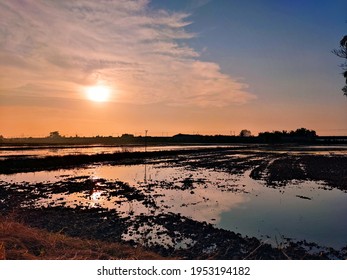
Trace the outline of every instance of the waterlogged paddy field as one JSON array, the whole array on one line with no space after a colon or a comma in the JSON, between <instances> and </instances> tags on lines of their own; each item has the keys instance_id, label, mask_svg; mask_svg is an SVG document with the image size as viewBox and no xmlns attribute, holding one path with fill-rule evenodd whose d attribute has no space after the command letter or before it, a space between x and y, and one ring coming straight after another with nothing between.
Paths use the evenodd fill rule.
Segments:
<instances>
[{"instance_id":1,"label":"waterlogged paddy field","mask_svg":"<svg viewBox=\"0 0 347 280\"><path fill-rule=\"evenodd\" d=\"M113 153L129 152L160 151L192 149L199 149L206 148L206 145L160 145L156 145L145 147L142 145L121 145L117 146L103 145L59 145L51 146L53 145L33 146L17 146L5 145L0 147L0 160L13 157L30 158L40 158L49 156L86 155L106 154ZM209 147L231 147L231 145L213 145L209 145ZM239 145L232 145L234 147L242 147Z\"/></svg>"},{"instance_id":2,"label":"waterlogged paddy field","mask_svg":"<svg viewBox=\"0 0 347 280\"><path fill-rule=\"evenodd\" d=\"M283 147L271 150L267 147L233 147L233 148L198 150L184 153L176 152L169 155L149 154L140 161L135 159L125 162L107 160L73 167L67 166L55 167L51 170L38 170L34 172L6 172L13 174L0 175L0 207L3 212L13 212L29 224L72 235L114 241L129 242L135 246L141 244L165 255L186 258L224 258L239 259L250 258L279 259L324 258L339 259L346 258L347 232L347 155L345 147L320 148L316 147L301 149L297 147L290 149Z\"/></svg>"}]
</instances>

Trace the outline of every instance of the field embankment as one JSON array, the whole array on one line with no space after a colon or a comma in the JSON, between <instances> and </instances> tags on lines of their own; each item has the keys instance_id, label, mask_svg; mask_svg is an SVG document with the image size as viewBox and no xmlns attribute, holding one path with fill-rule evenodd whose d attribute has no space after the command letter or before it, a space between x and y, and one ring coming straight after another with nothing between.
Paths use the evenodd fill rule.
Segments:
<instances>
[{"instance_id":1,"label":"field embankment","mask_svg":"<svg viewBox=\"0 0 347 280\"><path fill-rule=\"evenodd\" d=\"M52 233L41 229L33 228L8 218L0 217L0 260L9 260L13 259L18 260L71 260L76 259L80 260L135 259L160 259L164 258L157 254L144 249L140 247L136 248L124 244L104 242L97 240L91 240L72 237L59 233Z\"/></svg>"}]
</instances>

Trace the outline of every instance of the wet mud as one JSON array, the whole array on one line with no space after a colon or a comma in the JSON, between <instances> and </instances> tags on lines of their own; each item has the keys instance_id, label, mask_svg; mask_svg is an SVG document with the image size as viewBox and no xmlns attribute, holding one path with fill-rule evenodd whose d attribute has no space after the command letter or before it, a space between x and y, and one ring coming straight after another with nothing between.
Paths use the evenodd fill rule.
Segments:
<instances>
[{"instance_id":1,"label":"wet mud","mask_svg":"<svg viewBox=\"0 0 347 280\"><path fill-rule=\"evenodd\" d=\"M256 180L264 180L268 186L275 187L285 186L291 181L322 181L326 184L328 188L337 188L341 190L347 191L347 156L333 156L311 155L297 155L293 156L287 155L282 155L280 156L273 156L252 170L251 177Z\"/></svg>"},{"instance_id":2,"label":"wet mud","mask_svg":"<svg viewBox=\"0 0 347 280\"><path fill-rule=\"evenodd\" d=\"M200 188L206 187L204 179L189 176L168 180L145 182L140 188L118 180L111 181L103 178L93 178L87 176L60 178L57 182L17 183L0 181L0 210L3 215L10 215L16 219L32 226L74 236L116 242L128 243L133 246L142 245L165 256L186 259L347 259L347 246L340 250L324 247L305 241L295 241L283 236L276 246L271 245L254 237L248 237L232 231L218 228L214 224L194 220L178 213L174 213L158 204L162 196L154 189L190 192L191 196ZM280 188L291 182L310 180L324 182L327 189L337 188L347 192L347 157L342 155L289 154L285 152L272 152L262 149L253 150L249 149L208 149L196 151L178 151L147 153L129 153L83 157L71 160L71 156L59 158L58 163L54 157L28 160L13 159L0 162L1 173L27 172L79 166L89 163L126 164L162 164L194 170L200 169L226 172L236 176L242 176L246 171L250 171L250 178L263 183L265 187ZM223 191L242 192L242 186L221 184L216 186ZM105 204L92 203L95 195L101 196ZM310 200L307 196L297 195L299 199ZM181 208L191 201L182 201ZM136 212L136 207L144 208L141 212ZM68 202L65 197L71 198ZM116 205L112 208L107 206Z\"/></svg>"}]
</instances>

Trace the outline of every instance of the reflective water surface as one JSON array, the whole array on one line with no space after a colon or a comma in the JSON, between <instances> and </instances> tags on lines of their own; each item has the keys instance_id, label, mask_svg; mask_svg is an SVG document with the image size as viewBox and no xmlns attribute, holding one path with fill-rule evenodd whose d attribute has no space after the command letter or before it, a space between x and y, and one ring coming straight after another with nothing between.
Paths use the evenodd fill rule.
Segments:
<instances>
[{"instance_id":1,"label":"reflective water surface","mask_svg":"<svg viewBox=\"0 0 347 280\"><path fill-rule=\"evenodd\" d=\"M210 147L210 148L219 147L242 147L239 145L184 145L186 146L178 145L167 145L163 146L159 145L155 146L150 146L146 147L142 145L134 145L112 146L97 145L77 146L72 146L41 146L43 147L35 146L20 146L22 147L15 146L0 146L0 159L8 158L13 157L39 157L54 156L77 155L88 155L101 154L123 152L133 152L154 151L174 150L195 149Z\"/></svg>"},{"instance_id":2,"label":"reflective water surface","mask_svg":"<svg viewBox=\"0 0 347 280\"><path fill-rule=\"evenodd\" d=\"M179 213L184 216L200 221L211 223L216 227L234 231L243 235L254 236L273 244L280 243L285 237L317 243L323 246L330 246L338 249L347 245L347 193L337 189L328 188L321 182L302 181L292 182L281 188L272 188L266 187L264 182L251 179L247 170L243 175L233 175L225 172L209 170L202 168L193 169L182 166L161 163L157 164L126 165L116 166L104 164L87 166L83 168L79 168L63 170L22 173L10 175L0 175L0 180L9 183L56 183L62 181L74 181L88 178L96 180L95 188L89 192L79 192L52 194L47 198L35 200L35 206L59 205L73 207L79 206L86 207L100 207L117 210L121 215L135 217L141 214ZM109 196L107 188L103 188L103 182L97 179L101 178L112 182L121 181L151 197L157 207L146 205L137 200L128 200L120 196ZM183 247L192 240L187 240L179 245ZM136 236L124 236L124 239L137 238ZM161 231L160 227L154 230Z\"/></svg>"},{"instance_id":3,"label":"reflective water surface","mask_svg":"<svg viewBox=\"0 0 347 280\"><path fill-rule=\"evenodd\" d=\"M122 152L136 152L134 151L142 152L146 150L151 151L177 150L188 149L196 149L210 147L210 148L217 147L227 147L240 148L251 147L250 151L257 152L263 152L267 150L266 145L262 145L254 144L252 149L252 145L237 144L221 145L200 145L196 144L194 145L160 145L144 147L143 145L130 145L116 146L94 145L88 145L82 146L78 145L62 146L13 146L7 145L0 146L0 159L12 157L37 157L54 156L77 155L87 154L87 155L111 153ZM271 152L299 154L318 154L327 155L331 154L336 155L347 155L347 145L331 145L327 146L301 146L297 147L295 146L287 148L282 147L276 151L271 147Z\"/></svg>"}]
</instances>

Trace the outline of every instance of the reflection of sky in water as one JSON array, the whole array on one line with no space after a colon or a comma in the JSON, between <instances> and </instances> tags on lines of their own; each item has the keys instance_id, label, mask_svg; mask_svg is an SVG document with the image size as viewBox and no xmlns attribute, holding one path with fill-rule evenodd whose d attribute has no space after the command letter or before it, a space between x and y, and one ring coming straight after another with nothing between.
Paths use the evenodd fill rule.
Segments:
<instances>
[{"instance_id":1,"label":"reflection of sky in water","mask_svg":"<svg viewBox=\"0 0 347 280\"><path fill-rule=\"evenodd\" d=\"M63 156L68 155L80 155L85 154L90 155L97 154L123 152L133 152L137 151L144 152L146 148L142 145L134 146L129 145L119 146L101 146L92 145L88 146L67 146L61 147L53 146L49 146L42 148L33 148L36 146L29 148L12 146L4 146L0 147L0 159L3 158L16 156L27 157ZM309 154L316 154L327 155L331 154L340 155L347 155L347 145L311 146L290 147L289 149L284 146L275 151L272 146L270 150L266 145L260 148L259 145L255 145L254 149L247 150L256 153L260 153L266 151L271 151L273 153ZM152 146L147 146L147 151L178 150L220 147L227 147L240 148L241 153L239 156L245 156L241 154L245 146L248 148L253 146L238 144L232 144L228 145L174 145Z\"/></svg>"},{"instance_id":2,"label":"reflection of sky in water","mask_svg":"<svg viewBox=\"0 0 347 280\"><path fill-rule=\"evenodd\" d=\"M254 188L249 195L250 200L246 203L221 214L221 219L219 226L223 228L235 228L237 231L250 236L255 236L269 239L272 243L284 241L282 236L294 238L298 240L303 240L312 241L325 246L342 247L347 245L347 221L345 217L347 212L347 194L337 189L327 190L322 189L317 183L311 182L298 183L298 185L292 185L279 189L265 188L249 178L246 186ZM303 199L297 196L307 197L312 200Z\"/></svg>"},{"instance_id":3,"label":"reflection of sky in water","mask_svg":"<svg viewBox=\"0 0 347 280\"><path fill-rule=\"evenodd\" d=\"M28 148L8 147L0 147L0 159L13 156L30 157L60 156L73 155L88 155L108 153L125 152L144 152L146 148L142 145L136 146L125 145L123 146L89 146L73 147L75 146L64 147L56 148L58 147L34 148ZM177 150L206 148L221 147L237 147L240 145L190 145L186 146L178 145L167 145L163 146L148 146L146 150L149 151Z\"/></svg>"},{"instance_id":4,"label":"reflection of sky in water","mask_svg":"<svg viewBox=\"0 0 347 280\"><path fill-rule=\"evenodd\" d=\"M166 234L168 229L160 225L152 225L150 226L146 225L142 225L136 229L132 226L128 227L128 232L122 235L122 239L126 241L135 240L142 245L153 246L158 245L162 245L166 247L173 247L176 249L186 249L195 243L192 239L188 238L184 238L176 243L170 236Z\"/></svg>"},{"instance_id":5,"label":"reflection of sky in water","mask_svg":"<svg viewBox=\"0 0 347 280\"><path fill-rule=\"evenodd\" d=\"M318 183L310 182L303 182L276 189L264 187L261 182L255 181L249 178L249 171L243 176L233 176L223 172L209 171L202 169L188 170L183 167L168 167L164 165L134 165L126 166L92 165L83 169L34 172L10 175L0 175L0 180L18 182L26 181L31 183L44 181L55 182L75 176L82 176L86 175L92 178L102 178L109 181L118 180L126 182L142 191L142 193L151 195L159 209L143 205L141 201L134 200L129 201L121 197L108 197L107 190L103 190L101 186L90 193L55 194L49 199L42 199L37 203L60 205L64 202L66 206L78 205L88 207L101 207L117 209L121 216L131 216L172 212L200 221L206 221L222 228L238 232L244 235L255 236L264 239L283 241L282 236L316 242L321 245L332 246L338 248L347 245L347 221L345 217L347 212L347 194L337 189L325 190ZM193 189L181 190L182 181L187 178L193 179ZM167 188L169 183L177 188ZM312 198L310 200L304 199L297 196ZM153 189L148 189L150 184L154 185Z\"/></svg>"}]
</instances>

